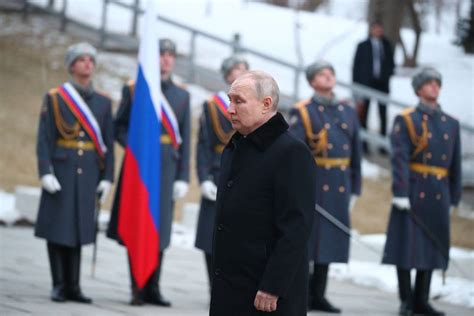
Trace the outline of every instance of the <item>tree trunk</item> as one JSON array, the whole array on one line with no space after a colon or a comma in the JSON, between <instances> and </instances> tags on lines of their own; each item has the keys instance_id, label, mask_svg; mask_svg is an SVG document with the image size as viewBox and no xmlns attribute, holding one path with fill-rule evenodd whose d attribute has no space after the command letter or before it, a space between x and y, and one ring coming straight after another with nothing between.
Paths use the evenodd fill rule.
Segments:
<instances>
[{"instance_id":1,"label":"tree trunk","mask_svg":"<svg viewBox=\"0 0 474 316\"><path fill-rule=\"evenodd\" d=\"M376 21L380 21L384 27L384 31L385 35L388 39L394 48L398 42L399 38L399 31L401 26L404 13L404 9L406 5L406 0L370 0L369 2L367 18L369 23Z\"/></svg>"},{"instance_id":2,"label":"tree trunk","mask_svg":"<svg viewBox=\"0 0 474 316\"><path fill-rule=\"evenodd\" d=\"M474 54L474 0L471 0L471 5L470 16L468 32L467 36L463 41L463 46L465 50L466 53Z\"/></svg>"}]
</instances>

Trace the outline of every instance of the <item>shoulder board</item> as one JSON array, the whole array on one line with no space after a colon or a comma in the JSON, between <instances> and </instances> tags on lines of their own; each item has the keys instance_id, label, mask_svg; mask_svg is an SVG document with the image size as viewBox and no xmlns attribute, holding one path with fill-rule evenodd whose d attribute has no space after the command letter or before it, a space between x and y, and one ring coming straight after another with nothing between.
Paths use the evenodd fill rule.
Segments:
<instances>
[{"instance_id":1,"label":"shoulder board","mask_svg":"<svg viewBox=\"0 0 474 316\"><path fill-rule=\"evenodd\" d=\"M96 89L95 91L96 93L109 99L111 99L110 93L109 95L107 92L100 90Z\"/></svg>"},{"instance_id":2,"label":"shoulder board","mask_svg":"<svg viewBox=\"0 0 474 316\"><path fill-rule=\"evenodd\" d=\"M302 100L298 102L293 106L298 109L306 106L310 104L311 103L311 99L306 99Z\"/></svg>"},{"instance_id":3,"label":"shoulder board","mask_svg":"<svg viewBox=\"0 0 474 316\"><path fill-rule=\"evenodd\" d=\"M174 82L176 86L182 89L187 91L187 85L183 83L179 82Z\"/></svg>"},{"instance_id":4,"label":"shoulder board","mask_svg":"<svg viewBox=\"0 0 474 316\"><path fill-rule=\"evenodd\" d=\"M130 80L127 81L126 85L130 87L135 85L135 80L130 79Z\"/></svg>"},{"instance_id":5,"label":"shoulder board","mask_svg":"<svg viewBox=\"0 0 474 316\"><path fill-rule=\"evenodd\" d=\"M401 111L400 115L409 115L409 114L414 112L416 109L412 107L411 108L407 108Z\"/></svg>"},{"instance_id":6,"label":"shoulder board","mask_svg":"<svg viewBox=\"0 0 474 316\"><path fill-rule=\"evenodd\" d=\"M57 93L58 92L58 88L53 88L49 90L48 93L48 94L53 95Z\"/></svg>"}]
</instances>

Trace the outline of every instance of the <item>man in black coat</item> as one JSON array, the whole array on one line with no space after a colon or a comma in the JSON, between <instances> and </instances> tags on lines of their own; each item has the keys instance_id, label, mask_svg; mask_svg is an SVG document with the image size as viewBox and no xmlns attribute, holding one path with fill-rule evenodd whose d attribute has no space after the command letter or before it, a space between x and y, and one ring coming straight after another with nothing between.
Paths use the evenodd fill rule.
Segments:
<instances>
[{"instance_id":1,"label":"man in black coat","mask_svg":"<svg viewBox=\"0 0 474 316\"><path fill-rule=\"evenodd\" d=\"M353 82L361 84L385 93L389 93L389 81L394 71L394 66L393 49L390 43L384 35L383 25L379 22L373 22L370 26L370 35L368 39L358 44L353 65ZM361 125L365 130L367 127L367 121L370 99L364 98L357 100L357 108ZM386 104L378 102L378 107L380 122L380 134L386 136L387 108ZM364 151L368 153L367 143L364 143Z\"/></svg>"},{"instance_id":2,"label":"man in black coat","mask_svg":"<svg viewBox=\"0 0 474 316\"><path fill-rule=\"evenodd\" d=\"M110 98L96 91L92 84L92 77L95 69L96 57L96 49L87 43L79 43L69 47L66 56L66 66L71 76L70 80L59 87L51 89L45 96L39 122L37 141L38 170L41 179L42 191L38 215L35 228L35 236L46 239L53 284L51 299L57 302L68 300L91 304L91 299L83 295L79 284L80 276L81 246L95 242L96 235L96 204L97 194L101 194L101 201L105 201L113 180L114 157L113 144L113 130Z\"/></svg>"},{"instance_id":3,"label":"man in black coat","mask_svg":"<svg viewBox=\"0 0 474 316\"><path fill-rule=\"evenodd\" d=\"M232 126L236 131L223 152L216 207L217 211L213 247L213 275L210 315L257 315L272 311L274 315L306 315L308 274L307 263L307 248L313 220L315 200L315 165L307 146L288 133L288 125L281 114L277 112L279 93L278 85L272 77L262 71L250 71L237 78L233 83L228 94L230 100L229 111Z\"/></svg>"}]
</instances>

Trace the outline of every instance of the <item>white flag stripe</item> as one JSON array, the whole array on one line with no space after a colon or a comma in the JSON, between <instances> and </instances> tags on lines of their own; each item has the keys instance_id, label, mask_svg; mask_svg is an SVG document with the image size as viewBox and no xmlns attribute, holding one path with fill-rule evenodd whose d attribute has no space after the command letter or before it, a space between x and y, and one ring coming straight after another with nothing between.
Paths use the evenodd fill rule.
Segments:
<instances>
[{"instance_id":1,"label":"white flag stripe","mask_svg":"<svg viewBox=\"0 0 474 316\"><path fill-rule=\"evenodd\" d=\"M69 93L72 98L84 114L91 125L96 134L99 144L103 152L105 153L107 152L107 148L104 143L99 125L95 117L84 100L72 85L67 81L63 86L65 90Z\"/></svg>"}]
</instances>

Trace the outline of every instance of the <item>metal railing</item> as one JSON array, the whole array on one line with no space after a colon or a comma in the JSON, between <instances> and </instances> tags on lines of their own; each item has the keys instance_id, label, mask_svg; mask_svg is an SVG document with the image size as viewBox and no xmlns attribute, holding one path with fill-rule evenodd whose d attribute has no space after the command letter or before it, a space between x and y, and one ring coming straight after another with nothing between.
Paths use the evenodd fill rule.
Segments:
<instances>
[{"instance_id":1,"label":"metal railing","mask_svg":"<svg viewBox=\"0 0 474 316\"><path fill-rule=\"evenodd\" d=\"M196 42L197 38L201 37L229 47L231 51L236 52L243 53L269 61L277 65L290 69L293 73L293 91L291 97L292 101L296 103L299 99L300 81L300 75L304 72L304 68L294 64L246 46L241 45L239 34L235 34L231 40L225 39L212 34L172 20L163 16L159 16L158 19L163 22L179 29L189 32L191 35L188 58L190 67L189 72L189 78L192 83L194 80L197 66L195 60L197 55ZM103 0L103 8L100 27L98 31L100 32L100 47L105 48L108 40L111 39L117 40L117 35L111 32L106 29L109 5L114 5L129 10L133 13L132 18L131 29L129 33L129 37L136 37L138 20L139 15L143 14L144 10L140 8L140 0L134 0L134 4L128 4L124 3L119 0ZM363 97L377 100L390 106L394 106L402 109L408 107L405 102L394 99L387 94L363 85L355 83L349 83L338 80L337 85ZM62 9L58 12L54 10L54 0L49 0L47 8L41 8L60 17L60 30L63 31L66 29L68 22L72 20L67 17L67 6L68 0L63 0L63 4ZM373 141L388 149L388 143L385 138L371 132L367 132L362 135L363 138L371 137ZM461 122L462 131L470 134L474 134L474 127ZM26 15L30 7L37 5L30 4L28 0L24 0L24 10ZM81 25L90 29L91 27L84 24ZM79 21L73 21L77 24L81 24Z\"/></svg>"}]
</instances>

